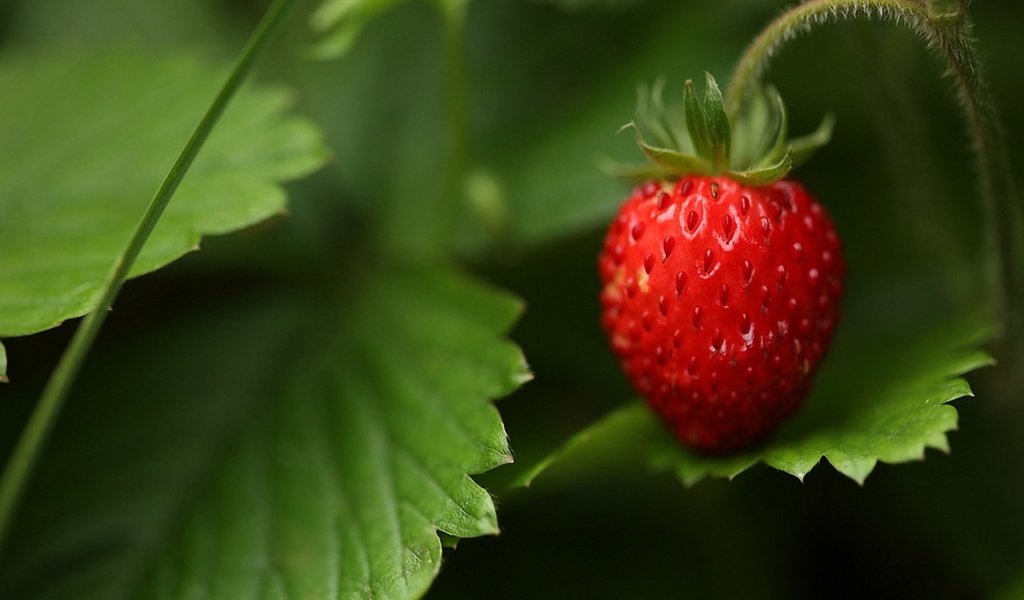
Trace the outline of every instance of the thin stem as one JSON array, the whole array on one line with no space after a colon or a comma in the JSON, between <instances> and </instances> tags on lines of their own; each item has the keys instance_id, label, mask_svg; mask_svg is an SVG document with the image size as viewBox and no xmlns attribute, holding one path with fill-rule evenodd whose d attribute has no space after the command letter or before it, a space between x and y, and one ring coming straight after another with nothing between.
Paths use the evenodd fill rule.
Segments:
<instances>
[{"instance_id":1,"label":"thin stem","mask_svg":"<svg viewBox=\"0 0 1024 600\"><path fill-rule=\"evenodd\" d=\"M464 28L467 0L435 0L443 20L443 49L445 92L445 116L449 140L448 159L445 170L445 182L440 229L441 239L450 242L454 237L461 202L464 197L463 188L469 165L468 83L464 43Z\"/></svg>"},{"instance_id":2,"label":"thin stem","mask_svg":"<svg viewBox=\"0 0 1024 600\"><path fill-rule=\"evenodd\" d=\"M785 43L819 25L834 21L855 19L860 17L886 19L906 22L911 28L920 33L929 16L926 8L920 0L809 0L787 10L762 30L746 49L738 63L726 92L726 103L729 114L734 114L749 97L760 79L770 60Z\"/></svg>"},{"instance_id":3,"label":"thin stem","mask_svg":"<svg viewBox=\"0 0 1024 600\"><path fill-rule=\"evenodd\" d=\"M87 354L134 263L173 195L211 131L231 99L246 77L259 52L280 28L296 0L276 0L252 33L229 76L184 147L153 198L130 240L111 268L96 309L84 318L47 384L16 446L0 480L0 550L4 544L15 512L35 464Z\"/></svg>"},{"instance_id":4,"label":"thin stem","mask_svg":"<svg viewBox=\"0 0 1024 600\"><path fill-rule=\"evenodd\" d=\"M771 58L786 42L818 25L835 21L862 18L875 18L905 24L916 33L943 59L954 82L971 138L979 179L985 226L987 280L995 315L1005 320L1012 336L1020 318L1012 309L1018 305L1024 291L1024 272L1018 247L1021 228L1015 189L999 120L982 73L971 33L972 25L965 0L934 0L930 3L920 0L809 0L784 12L758 35L741 57L727 91L727 106L731 114L738 112L756 85Z\"/></svg>"}]
</instances>

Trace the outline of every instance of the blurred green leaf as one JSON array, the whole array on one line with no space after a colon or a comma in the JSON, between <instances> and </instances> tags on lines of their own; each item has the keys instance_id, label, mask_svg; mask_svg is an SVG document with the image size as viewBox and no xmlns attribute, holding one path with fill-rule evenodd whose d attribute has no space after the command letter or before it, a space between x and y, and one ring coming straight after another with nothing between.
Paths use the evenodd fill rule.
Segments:
<instances>
[{"instance_id":1,"label":"blurred green leaf","mask_svg":"<svg viewBox=\"0 0 1024 600\"><path fill-rule=\"evenodd\" d=\"M512 483L525 486L549 468L577 470L600 464L645 462L657 471L672 471L688 485L710 476L732 478L760 461L802 479L825 457L839 472L862 484L878 462L897 463L923 459L926 447L949 451L946 434L957 427L957 411L947 403L973 394L962 375L993 362L984 352L972 349L991 337L992 326L977 318L938 324L928 332L867 347L840 346L818 377L816 389L801 412L762 448L723 457L699 455L684 449L644 404L637 402L621 408L575 436L562 449L538 463L524 469Z\"/></svg>"},{"instance_id":2,"label":"blurred green leaf","mask_svg":"<svg viewBox=\"0 0 1024 600\"><path fill-rule=\"evenodd\" d=\"M312 15L310 21L312 28L323 36L313 49L314 56L325 59L338 57L348 52L361 31L369 21L394 6L407 0L324 0Z\"/></svg>"},{"instance_id":3,"label":"blurred green leaf","mask_svg":"<svg viewBox=\"0 0 1024 600\"><path fill-rule=\"evenodd\" d=\"M6 374L7 362L6 350L1 341L0 343L0 382L6 382L7 378Z\"/></svg>"},{"instance_id":4,"label":"blurred green leaf","mask_svg":"<svg viewBox=\"0 0 1024 600\"><path fill-rule=\"evenodd\" d=\"M493 499L468 476L511 461L504 428L490 400L510 393L529 376L519 350L501 337L519 315L519 301L446 270L378 268L366 278L347 277L345 300L333 301L265 297L257 303L155 331L96 361L53 439L0 564L0 596L15 598L188 598L198 589L215 598L412 597L422 595L440 567L442 543L436 532L463 538L498 532Z\"/></svg>"},{"instance_id":5,"label":"blurred green leaf","mask_svg":"<svg viewBox=\"0 0 1024 600\"><path fill-rule=\"evenodd\" d=\"M141 217L147 203L220 84L224 74L191 58L153 59L133 52L108 53L14 58L0 62L0 113L5 117L0 143L0 282L0 337L32 334L93 310L109 268ZM226 233L284 212L286 199L280 183L304 175L323 164L327 154L312 123L288 114L289 94L281 88L243 89L206 144L132 270L133 276L150 272L197 248L202 235Z\"/></svg>"},{"instance_id":6,"label":"blurred green leaf","mask_svg":"<svg viewBox=\"0 0 1024 600\"><path fill-rule=\"evenodd\" d=\"M650 0L537 0L539 1L557 5L565 9L574 10L580 10L597 8L602 9L619 9L632 8Z\"/></svg>"},{"instance_id":7,"label":"blurred green leaf","mask_svg":"<svg viewBox=\"0 0 1024 600\"><path fill-rule=\"evenodd\" d=\"M91 0L85 3L72 0L14 0L11 14L2 16L9 19L10 39L15 46L62 48L74 48L83 43L88 45L103 44L115 40L149 48L157 47L171 50L185 46L194 47L197 43L234 52L234 45L244 40L237 37L247 33L247 26L234 29L223 4L206 0L148 0L144 3L128 0Z\"/></svg>"}]
</instances>

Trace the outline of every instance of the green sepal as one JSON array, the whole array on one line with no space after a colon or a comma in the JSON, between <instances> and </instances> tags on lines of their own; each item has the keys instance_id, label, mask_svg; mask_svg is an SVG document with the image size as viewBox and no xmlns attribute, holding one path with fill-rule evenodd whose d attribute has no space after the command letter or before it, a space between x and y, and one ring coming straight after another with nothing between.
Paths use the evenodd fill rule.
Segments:
<instances>
[{"instance_id":1,"label":"green sepal","mask_svg":"<svg viewBox=\"0 0 1024 600\"><path fill-rule=\"evenodd\" d=\"M658 165L674 173L703 174L707 175L712 174L716 171L709 162L699 157L669 149L650 146L640 141L639 145L645 154Z\"/></svg>"},{"instance_id":2,"label":"green sepal","mask_svg":"<svg viewBox=\"0 0 1024 600\"><path fill-rule=\"evenodd\" d=\"M638 146L653 163L653 168L618 165L606 165L605 171L631 180L646 176L653 178L671 178L690 174L709 175L722 174L749 185L766 185L784 178L791 169L807 160L812 153L830 140L835 121L831 114L827 115L814 133L788 141L788 117L785 106L777 90L769 86L754 94L741 115L728 115L720 88L711 74L707 73L703 102L699 102L692 79L685 82L681 109L666 109L662 99L664 80L658 80L650 89L640 89L637 117L622 129L635 129Z\"/></svg>"},{"instance_id":3,"label":"green sepal","mask_svg":"<svg viewBox=\"0 0 1024 600\"><path fill-rule=\"evenodd\" d=\"M727 171L725 174L730 178L746 185L757 186L767 185L783 179L793 168L792 152L786 152L780 160L774 164L745 171Z\"/></svg>"},{"instance_id":4,"label":"green sepal","mask_svg":"<svg viewBox=\"0 0 1024 600\"><path fill-rule=\"evenodd\" d=\"M686 145L687 131L685 123L673 121L674 115L671 111L666 110L663 99L663 91L665 84L665 78L658 78L652 88L649 104L654 115L664 115L658 123L662 130L661 135L665 141L661 145L673 148L690 148Z\"/></svg>"},{"instance_id":5,"label":"green sepal","mask_svg":"<svg viewBox=\"0 0 1024 600\"><path fill-rule=\"evenodd\" d=\"M605 158L598 161L596 166L604 173L612 177L634 183L639 183L650 180L668 179L673 176L673 171L664 167L651 163L634 164L624 163Z\"/></svg>"},{"instance_id":6,"label":"green sepal","mask_svg":"<svg viewBox=\"0 0 1024 600\"><path fill-rule=\"evenodd\" d=\"M765 142L767 147L762 146L761 150L764 157L757 166L767 166L778 162L788 151L786 140L788 133L788 115L782 98L774 86L768 86L765 90L766 100L770 104L769 113L769 123L765 132Z\"/></svg>"},{"instance_id":7,"label":"green sepal","mask_svg":"<svg viewBox=\"0 0 1024 600\"><path fill-rule=\"evenodd\" d=\"M807 161L818 149L826 145L831 139L836 121L835 115L831 113L827 113L823 118L817 129L810 134L795 139L790 141L790 152L793 157L793 166L795 167L800 165Z\"/></svg>"},{"instance_id":8,"label":"green sepal","mask_svg":"<svg viewBox=\"0 0 1024 600\"><path fill-rule=\"evenodd\" d=\"M711 148L710 160L716 171L722 169L728 168L730 164L730 157L731 131L730 121L725 109L724 99L716 81L710 73L706 71L706 83L703 112L706 123L707 134Z\"/></svg>"},{"instance_id":9,"label":"green sepal","mask_svg":"<svg viewBox=\"0 0 1024 600\"><path fill-rule=\"evenodd\" d=\"M680 120L682 116L675 111L667 110L664 105L663 98L664 79L658 78L649 90L641 85L638 89L638 105L636 118L619 130L633 129L637 132L638 138L646 140L656 146L674 148L687 152L692 149L687 143L689 139L686 124Z\"/></svg>"},{"instance_id":10,"label":"green sepal","mask_svg":"<svg viewBox=\"0 0 1024 600\"><path fill-rule=\"evenodd\" d=\"M694 85L692 80L687 80L684 85L684 103L685 121L690 138L698 156L710 159L713 155L712 144L709 136L705 114L697 98Z\"/></svg>"}]
</instances>

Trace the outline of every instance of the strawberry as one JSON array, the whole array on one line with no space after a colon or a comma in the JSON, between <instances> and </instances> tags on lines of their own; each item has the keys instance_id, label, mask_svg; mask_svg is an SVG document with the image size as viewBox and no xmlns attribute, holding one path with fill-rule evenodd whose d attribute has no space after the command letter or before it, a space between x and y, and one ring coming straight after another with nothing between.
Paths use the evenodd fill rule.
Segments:
<instances>
[{"instance_id":1,"label":"strawberry","mask_svg":"<svg viewBox=\"0 0 1024 600\"><path fill-rule=\"evenodd\" d=\"M650 146L636 124L640 145L664 172L634 189L610 226L599 259L603 327L631 382L685 445L707 452L730 452L761 440L799 407L810 389L813 374L827 349L838 318L845 269L838 236L826 212L798 182L781 179L790 169L798 142L780 143L780 132L771 127L760 146L773 149L746 169L730 161L730 122L718 106L721 97L710 75L704 108L696 104L691 82L687 82L685 120L697 155L663 146ZM784 130L785 114L777 95L770 90L755 101L771 104ZM827 140L831 122L827 124L799 148L819 145ZM678 131L671 140L687 138Z\"/></svg>"}]
</instances>

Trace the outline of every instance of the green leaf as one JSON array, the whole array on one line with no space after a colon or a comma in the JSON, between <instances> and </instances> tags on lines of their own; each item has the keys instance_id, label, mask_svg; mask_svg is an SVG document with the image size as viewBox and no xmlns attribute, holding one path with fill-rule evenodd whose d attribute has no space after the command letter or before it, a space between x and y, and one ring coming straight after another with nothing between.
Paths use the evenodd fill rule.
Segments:
<instances>
[{"instance_id":1,"label":"green leaf","mask_svg":"<svg viewBox=\"0 0 1024 600\"><path fill-rule=\"evenodd\" d=\"M710 72L706 72L706 84L703 111L706 122L707 135L711 150L711 158L715 169L727 168L729 164L731 137L731 130L730 121L725 109L724 99L715 79Z\"/></svg>"},{"instance_id":2,"label":"green leaf","mask_svg":"<svg viewBox=\"0 0 1024 600\"><path fill-rule=\"evenodd\" d=\"M312 15L310 21L312 29L323 36L316 44L312 51L315 58L326 59L337 58L348 52L367 23L382 13L405 0L324 0Z\"/></svg>"},{"instance_id":3,"label":"green leaf","mask_svg":"<svg viewBox=\"0 0 1024 600\"><path fill-rule=\"evenodd\" d=\"M565 9L580 11L589 9L620 10L630 8L634 8L645 3L650 2L650 0L536 0L545 3L555 4Z\"/></svg>"},{"instance_id":4,"label":"green leaf","mask_svg":"<svg viewBox=\"0 0 1024 600\"><path fill-rule=\"evenodd\" d=\"M0 90L0 112L8 123L0 140L0 266L0 338L35 333L93 310L109 268L136 226L156 188L221 83L224 74L191 58L155 59L133 52L111 52L96 54L57 54L0 61L0 79L9 83ZM284 212L286 198L280 184L308 173L322 164L327 154L312 123L287 114L289 94L281 88L249 89L241 91L198 157L132 271L132 276L150 272L197 248L202 235L227 233Z\"/></svg>"},{"instance_id":5,"label":"green leaf","mask_svg":"<svg viewBox=\"0 0 1024 600\"><path fill-rule=\"evenodd\" d=\"M493 499L468 476L511 461L504 428L491 400L510 393L529 377L520 351L502 337L521 311L519 301L447 270L376 267L368 278L348 277L344 302L324 301L334 295L319 293L309 299L259 297L193 321L160 328L95 360L98 366L83 378L78 397L61 420L0 563L0 597L184 598L201 589L212 598L414 597L423 594L440 566L442 542L437 532L464 538L498 532Z\"/></svg>"},{"instance_id":6,"label":"green leaf","mask_svg":"<svg viewBox=\"0 0 1024 600\"><path fill-rule=\"evenodd\" d=\"M878 462L897 463L923 459L927 447L949 452L946 434L957 427L957 411L946 403L973 394L962 375L993 362L984 352L972 349L990 337L993 327L978 318L936 325L935 329L908 339L841 345L817 377L816 387L806 406L762 448L723 457L698 455L683 448L647 406L637 401L616 411L574 437L564 447L537 464L525 466L513 482L524 486L547 470L609 469L611 465L644 463L655 470L673 472L687 485L708 477L734 477L760 461L802 479L825 457L841 473L862 484Z\"/></svg>"},{"instance_id":7,"label":"green leaf","mask_svg":"<svg viewBox=\"0 0 1024 600\"><path fill-rule=\"evenodd\" d=\"M81 44L94 48L99 44L109 44L112 39L148 48L180 49L185 43L194 48L199 45L210 46L228 51L236 40L229 29L230 23L225 12L206 0L147 0L144 4L127 0L91 0L85 3L68 0L34 0L4 14L5 29L14 45L27 42L34 47L67 47ZM196 22L202 22L204 27L197 27Z\"/></svg>"},{"instance_id":8,"label":"green leaf","mask_svg":"<svg viewBox=\"0 0 1024 600\"><path fill-rule=\"evenodd\" d=\"M0 344L0 383L4 383L8 381L6 370L7 368L7 359L6 350L1 341Z\"/></svg>"}]
</instances>

